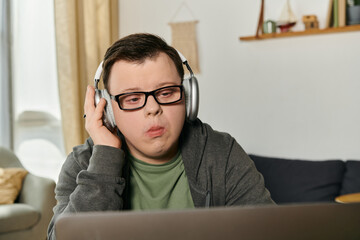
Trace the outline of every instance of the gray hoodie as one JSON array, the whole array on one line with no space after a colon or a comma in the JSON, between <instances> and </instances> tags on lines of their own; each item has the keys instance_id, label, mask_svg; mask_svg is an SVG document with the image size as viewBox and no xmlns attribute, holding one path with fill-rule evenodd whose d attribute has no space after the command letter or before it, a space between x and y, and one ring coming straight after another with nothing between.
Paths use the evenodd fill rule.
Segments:
<instances>
[{"instance_id":1,"label":"gray hoodie","mask_svg":"<svg viewBox=\"0 0 360 240\"><path fill-rule=\"evenodd\" d=\"M208 125L198 119L191 123L186 122L180 137L180 145L182 157L194 205L196 208L215 206L249 205L262 204L274 204L268 191L265 187L263 177L257 170L253 162L230 134L215 131ZM57 217L63 213L93 211L120 211L127 208L127 185L129 169L126 163L124 150L100 145L94 146L90 137L84 144L74 148L67 158L62 168L55 191L58 204L53 208L54 216L50 223L48 230L49 239L55 239L54 226Z\"/></svg>"}]
</instances>

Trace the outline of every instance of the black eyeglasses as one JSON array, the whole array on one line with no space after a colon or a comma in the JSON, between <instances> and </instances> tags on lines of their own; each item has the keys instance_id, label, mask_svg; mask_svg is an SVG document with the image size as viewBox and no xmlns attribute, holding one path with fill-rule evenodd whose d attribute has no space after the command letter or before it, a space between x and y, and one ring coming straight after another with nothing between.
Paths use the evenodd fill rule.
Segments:
<instances>
[{"instance_id":1,"label":"black eyeglasses","mask_svg":"<svg viewBox=\"0 0 360 240\"><path fill-rule=\"evenodd\" d=\"M134 110L142 108L146 105L147 100L149 95L153 96L157 103L161 105L165 105L172 104L178 102L182 99L183 85L175 85L171 86L164 87L154 90L150 92L133 92L125 93L113 96L114 95L110 95L110 98L114 100L118 103L120 109L125 110Z\"/></svg>"}]
</instances>

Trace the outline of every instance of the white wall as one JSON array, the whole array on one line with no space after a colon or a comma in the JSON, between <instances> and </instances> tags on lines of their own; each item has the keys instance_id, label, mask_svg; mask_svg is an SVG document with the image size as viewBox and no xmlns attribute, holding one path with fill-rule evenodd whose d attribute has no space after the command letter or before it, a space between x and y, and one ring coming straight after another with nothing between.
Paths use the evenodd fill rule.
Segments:
<instances>
[{"instance_id":1,"label":"white wall","mask_svg":"<svg viewBox=\"0 0 360 240\"><path fill-rule=\"evenodd\" d=\"M200 111L199 115L202 120L211 124L215 129L231 133L248 153L252 153L273 156L313 159L344 158L360 159L360 38L360 32L351 32L338 34L318 35L261 41L245 42L239 41L239 36L254 35L260 7L260 0L228 0L220 1L198 0L187 0L187 4L199 22L197 27L201 72L197 76L200 83L201 96ZM171 43L171 33L168 23L184 0L120 0L120 35L124 36L136 32L148 32L158 34ZM323 28L327 10L327 0L305 0L299 1L291 0L291 5L299 20L295 29L304 29L301 20L303 14L316 14L320 21L320 27ZM279 17L285 0L267 0L265 19ZM195 20L186 8L182 8L174 20Z\"/></svg>"}]
</instances>

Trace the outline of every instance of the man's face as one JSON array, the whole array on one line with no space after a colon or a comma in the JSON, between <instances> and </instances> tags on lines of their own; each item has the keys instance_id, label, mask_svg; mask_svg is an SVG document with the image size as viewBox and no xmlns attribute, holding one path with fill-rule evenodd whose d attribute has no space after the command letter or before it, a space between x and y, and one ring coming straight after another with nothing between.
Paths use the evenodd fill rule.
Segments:
<instances>
[{"instance_id":1,"label":"man's face","mask_svg":"<svg viewBox=\"0 0 360 240\"><path fill-rule=\"evenodd\" d=\"M178 141L185 119L185 102L184 98L179 102L168 105L159 105L155 100L153 96L149 96L146 105L141 109L129 111L120 109L116 101L112 100L112 106L117 126L124 136L129 150L134 157L149 163L163 163L169 161L178 152ZM129 92L142 91L148 92L163 87L175 85L181 85L181 80L179 76L174 63L166 54L160 53L157 57L150 59L146 59L142 64L123 61L118 61L112 66L108 84L109 92L112 95L116 95Z\"/></svg>"}]
</instances>

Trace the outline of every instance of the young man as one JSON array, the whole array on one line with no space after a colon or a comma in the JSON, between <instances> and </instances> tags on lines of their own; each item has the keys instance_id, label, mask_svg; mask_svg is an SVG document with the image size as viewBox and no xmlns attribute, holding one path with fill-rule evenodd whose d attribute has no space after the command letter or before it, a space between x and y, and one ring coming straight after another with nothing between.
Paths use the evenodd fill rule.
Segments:
<instances>
[{"instance_id":1,"label":"young man","mask_svg":"<svg viewBox=\"0 0 360 240\"><path fill-rule=\"evenodd\" d=\"M159 37L149 34L133 34L117 41L106 52L103 65L103 79L105 88L112 97L111 104L118 131L110 132L103 124L102 117L106 102L103 98L95 108L94 101L94 88L89 86L87 90L84 109L86 116L86 129L91 137L82 145L75 147L63 166L56 189L57 205L54 209L54 215L48 230L49 237L54 238L54 223L59 215L68 212L97 211L117 211L125 209L139 210L154 209L179 209L201 207L259 204L273 204L269 193L264 186L263 178L257 171L253 163L237 142L228 134L214 131L211 127L197 119L191 122L186 120L185 98L182 83L184 72L182 62L176 50L167 44Z\"/></svg>"}]
</instances>

